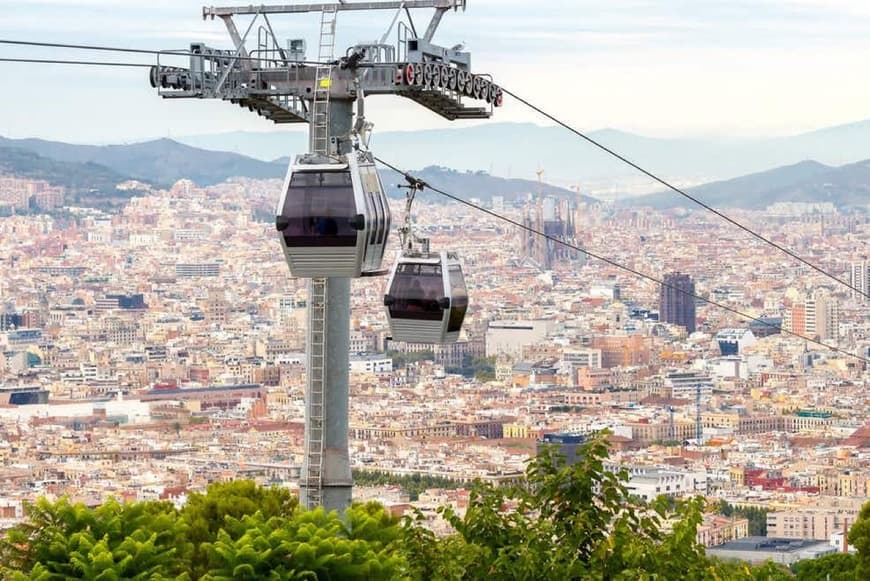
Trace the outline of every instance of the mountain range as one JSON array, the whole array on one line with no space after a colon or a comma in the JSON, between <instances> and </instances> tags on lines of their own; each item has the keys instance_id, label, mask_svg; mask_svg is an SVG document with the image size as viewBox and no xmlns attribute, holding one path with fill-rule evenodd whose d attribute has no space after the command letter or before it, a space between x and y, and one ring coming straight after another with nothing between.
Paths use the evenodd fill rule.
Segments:
<instances>
[{"instance_id":1,"label":"mountain range","mask_svg":"<svg viewBox=\"0 0 870 581\"><path fill-rule=\"evenodd\" d=\"M110 205L119 203L131 194L116 191L113 185L132 178L162 188L183 177L205 186L223 182L229 177L282 178L286 172L288 157L265 161L233 152L208 150L166 139L123 145L79 145L35 139L0 139L0 173L43 179L66 187L76 201L86 198L99 205L102 198ZM778 201L829 201L838 206L870 207L870 160L870 125L870 121L787 139L792 156L797 146L788 139L802 141L805 148L830 146L823 157L845 159L867 149L867 158L840 165L805 160L728 179L718 180L688 189L691 194L716 207L762 208ZM418 162L403 163L377 149L378 155L408 169L424 180L460 196L485 200L499 194L509 201L537 193L539 186L534 179L504 178L476 168L463 168L470 162L461 160L464 150L525 149L547 135L553 135L551 143L539 145L538 158L545 150L551 162L564 155L554 134L559 128L543 128L528 124L497 124L440 132L421 132L420 147L404 154ZM629 139L635 148L646 148L664 159L667 142L675 149L687 148L686 141L646 138L618 132L597 132L598 138ZM662 207L691 207L691 202L672 192L659 192L648 195L622 197L622 205ZM730 173L739 161L715 156L705 157L695 150L694 154L719 173ZM544 183L543 194L595 203L595 198L578 195L574 190ZM390 195L401 196L401 177L386 169L381 174ZM303 132L288 132L262 135L299 138L300 150L306 146ZM606 176L606 167L589 166L586 171ZM396 133L390 139L416 139L416 135ZM445 166L440 159L451 158L460 166ZM766 155L786 157L785 148ZM491 143L491 139L502 139L505 149ZM848 144L841 149L831 146L835 143ZM708 153L715 143L705 142ZM430 147L432 156L420 155ZM573 167L583 169L577 158ZM437 136L441 146L436 146L433 136ZM588 193L585 183L578 189ZM213 145L218 146L221 140L214 138ZM517 131L511 138L508 130ZM435 155L436 148L444 154Z\"/></svg>"},{"instance_id":2,"label":"mountain range","mask_svg":"<svg viewBox=\"0 0 870 581\"><path fill-rule=\"evenodd\" d=\"M537 195L539 188L539 183L530 180L501 178L482 171L461 171L439 166L431 166L411 172L414 176L451 194L467 199L491 200L494 195L502 196L505 201L512 202L523 198L530 194ZM544 183L540 185L540 191L543 195L589 203L596 203L600 200L584 195L579 195L573 191ZM404 197L404 191L398 186L405 185L401 176L391 170L379 170L385 190L392 197ZM436 193L424 191L426 198L435 201L442 201L447 199Z\"/></svg>"},{"instance_id":3,"label":"mountain range","mask_svg":"<svg viewBox=\"0 0 870 581\"><path fill-rule=\"evenodd\" d=\"M688 189L688 193L709 205L718 208L732 208L761 209L778 202L829 202L838 207L863 207L870 210L870 159L838 167L831 167L812 160L728 180L719 181ZM694 206L692 202L672 191L664 191L653 194L628 199L624 201L624 205L653 207L659 209Z\"/></svg>"},{"instance_id":4,"label":"mountain range","mask_svg":"<svg viewBox=\"0 0 870 581\"><path fill-rule=\"evenodd\" d=\"M547 182L580 187L590 195L606 194L615 188L620 195L656 192L658 187L628 166L560 127L543 127L528 123L489 123L481 125L438 130L373 133L372 148L383 158L400 167L419 168L434 165L461 170L485 170L494 175L535 180L536 169L543 168ZM684 185L694 185L728 179L810 160L831 166L839 166L870 159L870 119L787 137L759 138L656 138L610 129L591 131L587 135L665 179ZM233 152L266 160L272 160L304 151L308 145L304 131L289 130L257 133L237 132L181 137L176 140L196 147Z\"/></svg>"},{"instance_id":5,"label":"mountain range","mask_svg":"<svg viewBox=\"0 0 870 581\"><path fill-rule=\"evenodd\" d=\"M44 179L53 184L64 186L77 204L87 199L88 205L107 206L117 205L138 192L116 190L116 184L129 180L136 180L152 186L166 187L185 177L205 186L216 184L237 176L264 179L284 177L289 162L287 158L266 162L233 153L204 150L164 139L127 145L96 146L71 144L34 139L13 140L0 137L0 173L35 179ZM498 194L510 201L539 191L539 183L529 180L499 178L480 171L461 172L443 167L429 166L413 174L462 197L486 199ZM394 197L404 197L404 192L399 186L405 182L397 173L387 169L379 171L387 193ZM543 184L540 190L546 195L574 199L578 196L569 189ZM592 198L580 196L584 201L595 202ZM429 196L433 200L445 200L439 196Z\"/></svg>"},{"instance_id":6,"label":"mountain range","mask_svg":"<svg viewBox=\"0 0 870 581\"><path fill-rule=\"evenodd\" d=\"M283 177L287 165L270 163L233 153L199 149L168 139L162 139L125 145L111 145L101 146L72 144L35 139L9 139L0 137L0 148L10 148L29 151L45 158L61 162L84 164L98 164L128 178L158 185L167 185L184 176L201 185L210 185L223 182L229 177L242 176L257 178Z\"/></svg>"}]
</instances>

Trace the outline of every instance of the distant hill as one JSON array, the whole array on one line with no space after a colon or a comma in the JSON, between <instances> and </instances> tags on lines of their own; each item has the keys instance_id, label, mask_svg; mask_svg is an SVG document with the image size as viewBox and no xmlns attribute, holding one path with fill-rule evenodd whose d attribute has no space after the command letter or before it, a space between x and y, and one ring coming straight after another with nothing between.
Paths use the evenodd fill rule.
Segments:
<instances>
[{"instance_id":1,"label":"distant hill","mask_svg":"<svg viewBox=\"0 0 870 581\"><path fill-rule=\"evenodd\" d=\"M75 201L97 206L117 205L117 198L125 198L132 194L116 191L115 185L132 178L164 188L182 178L188 178L200 185L209 185L222 182L231 177L270 178L284 178L289 158L266 162L231 153L203 150L165 139L136 144L101 146L77 145L33 139L13 140L0 138L0 160L6 160L0 167L5 173L37 179L44 179L54 184L65 186ZM450 192L468 198L488 199L497 194L510 201L538 192L537 181L496 177L482 171L459 171L438 166L430 166L413 174ZM389 195L396 197L405 195L398 185L403 182L400 175L385 169L381 175ZM570 190L545 184L542 191L545 195L596 202L593 198L578 196ZM425 196L434 201L444 201L443 196ZM16 147L3 147L13 143Z\"/></svg>"},{"instance_id":2,"label":"distant hill","mask_svg":"<svg viewBox=\"0 0 870 581\"><path fill-rule=\"evenodd\" d=\"M0 174L9 174L24 178L45 180L54 185L59 185L65 188L68 201L78 205L93 205L110 206L122 203L131 196L139 194L135 191L118 191L116 185L131 178L102 165L90 162L83 163L60 161L41 156L31 151L16 148L0 147Z\"/></svg>"},{"instance_id":3,"label":"distant hill","mask_svg":"<svg viewBox=\"0 0 870 581\"><path fill-rule=\"evenodd\" d=\"M374 133L371 145L380 157L405 168L439 166L464 171L485 170L494 176L535 180L535 170L543 168L545 181L565 186L579 186L586 194L623 198L640 193L654 193L660 188L642 175L559 127L497 122L445 129ZM870 159L870 120L786 137L745 139L709 138L655 138L612 129L589 131L588 135L670 181L687 186L725 180L811 160L834 167ZM282 177L287 165L273 161L307 150L307 133L298 127L267 132L236 132L163 139L128 145L93 146L64 144L34 139L0 140L0 146L15 147L62 161L98 163L125 175L167 185L182 175L204 185L218 183L231 176Z\"/></svg>"},{"instance_id":4,"label":"distant hill","mask_svg":"<svg viewBox=\"0 0 870 581\"><path fill-rule=\"evenodd\" d=\"M585 192L610 190L614 183L626 193L637 183L645 184L649 193L657 189L636 172L560 127L540 126L528 123L492 123L446 129L374 133L371 146L381 157L404 167L444 166L462 170L484 169L497 176L535 179L535 170L543 167L547 181L569 185L579 184ZM839 166L870 158L870 124L869 120L786 137L762 138L655 138L612 129L589 131L590 136L644 167L672 181L694 184L733 178L811 159L827 165ZM302 130L267 132L238 132L182 137L177 140L196 147L234 152L267 160L302 152L307 145L306 135Z\"/></svg>"},{"instance_id":5,"label":"distant hill","mask_svg":"<svg viewBox=\"0 0 870 581\"><path fill-rule=\"evenodd\" d=\"M536 181L517 179L507 179L491 175L482 171L461 171L439 166L430 166L421 170L408 172L415 177L431 183L438 188L466 199L475 198L484 201L490 201L493 196L503 196L506 201L512 201L524 198L529 194L537 196L539 186ZM405 190L398 186L406 184L400 175L390 170L382 170L380 174L385 189L390 197L405 197ZM590 203L597 203L600 201L588 196L579 196L573 191L543 183L541 190L544 195ZM436 202L447 201L447 198L435 192L425 192L426 198Z\"/></svg>"},{"instance_id":6,"label":"distant hill","mask_svg":"<svg viewBox=\"0 0 870 581\"><path fill-rule=\"evenodd\" d=\"M92 163L104 166L124 176L165 186L170 185L182 177L188 178L200 185L211 185L225 181L228 177L243 176L258 178L282 177L287 168L277 164L269 163L232 153L202 150L167 139L163 139L126 145L114 145L102 146L80 145L34 139L15 140L0 138L0 147L12 147L33 152L43 157L65 162L78 163Z\"/></svg>"},{"instance_id":7,"label":"distant hill","mask_svg":"<svg viewBox=\"0 0 870 581\"><path fill-rule=\"evenodd\" d=\"M286 171L288 157L266 162L235 153L201 149L166 139L126 145L93 146L68 144L35 139L12 140L0 138L4 171L27 177L41 178L64 186L75 194L87 192L97 205L101 197L125 195L115 190L115 184L133 178L158 186L167 186L181 178L188 178L203 186L220 183L231 177L282 178ZM528 124L495 124L456 131L446 130L380 136L378 155L407 168L425 167L412 173L446 190L464 197L486 200L497 194L510 201L538 192L538 185L533 176L528 179L506 178L483 171L480 167L468 168L463 152L491 146L492 139L501 139L511 147L497 147L508 157L546 135L550 141L539 145L537 157L547 154L548 164L562 155L563 136L558 128L543 128ZM762 208L778 201L829 201L838 206L866 206L870 197L870 161L860 161L836 167L817 161L801 162L689 188L690 192L716 207ZM869 122L821 131L785 140L832 148L838 140L846 140L854 150L860 149L860 137L867 133L870 150L870 126ZM604 142L628 140L636 146L653 150L667 142L678 151L686 145L684 141L650 139L605 129L595 135ZM625 200L624 204L666 208L692 205L688 200L670 192L660 192ZM395 138L415 143L410 158L428 158L429 164L405 164L383 153L383 144ZM579 196L570 189L544 184L544 194L590 202L598 201L590 196ZM403 191L397 188L402 179L391 171L383 171L382 176L391 196L403 196ZM710 148L693 152L708 162L715 158ZM584 170L583 157L574 158L576 171ZM286 140L288 135L304 138L304 133L278 134ZM442 163L442 159L451 159L462 165L456 166ZM551 182L552 174L545 169L544 177Z\"/></svg>"},{"instance_id":8,"label":"distant hill","mask_svg":"<svg viewBox=\"0 0 870 581\"><path fill-rule=\"evenodd\" d=\"M717 208L734 208L761 209L777 202L830 202L839 207L870 207L870 160L837 167L832 167L813 161L807 161L733 179L716 182L688 189L688 193ZM661 209L677 207L693 207L694 203L670 190L627 200L625 205L654 207Z\"/></svg>"}]
</instances>

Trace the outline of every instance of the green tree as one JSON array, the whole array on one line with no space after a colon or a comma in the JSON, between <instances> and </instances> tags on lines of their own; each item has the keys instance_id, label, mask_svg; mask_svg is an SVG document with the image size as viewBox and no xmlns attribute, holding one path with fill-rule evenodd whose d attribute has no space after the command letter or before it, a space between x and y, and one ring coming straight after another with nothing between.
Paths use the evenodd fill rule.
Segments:
<instances>
[{"instance_id":1,"label":"green tree","mask_svg":"<svg viewBox=\"0 0 870 581\"><path fill-rule=\"evenodd\" d=\"M422 361L434 361L434 352L431 350L426 350L410 353L395 351L388 351L387 354L393 361L394 368L399 369L403 369L410 363L416 363Z\"/></svg>"},{"instance_id":2,"label":"green tree","mask_svg":"<svg viewBox=\"0 0 870 581\"><path fill-rule=\"evenodd\" d=\"M407 492L411 501L417 501L421 492L431 488L456 489L466 486L464 483L454 480L442 477L421 474L399 475L381 471L353 470L354 484L362 486L380 486L393 485L398 486Z\"/></svg>"},{"instance_id":3,"label":"green tree","mask_svg":"<svg viewBox=\"0 0 870 581\"><path fill-rule=\"evenodd\" d=\"M749 525L749 536L766 536L767 530L767 517L769 510L757 507L737 507L730 504L727 501L721 500L718 507L719 513L727 517L736 516L747 518Z\"/></svg>"},{"instance_id":4,"label":"green tree","mask_svg":"<svg viewBox=\"0 0 870 581\"><path fill-rule=\"evenodd\" d=\"M211 485L204 494L193 494L182 512L165 502L120 503L112 498L93 510L65 498L53 503L43 499L27 508L28 522L7 532L0 542L0 575L3 579L52 581L56 579L116 580L345 579L589 579L593 580L712 579L778 581L792 578L790 572L771 562L756 567L707 559L695 536L705 502L700 498L674 502L663 497L647 504L629 494L626 472L606 467L607 442L602 434L590 439L578 453L579 460L571 466L552 449L546 449L528 465L525 484L500 488L476 483L464 516L447 507L439 511L456 532L441 538L425 527L422 513L407 516L403 526L377 503L355 504L343 514L299 510L296 500L286 490L262 488L246 481ZM856 557L838 555L794 567L798 579L810 579L823 570L848 580L849 565L866 558L869 503L852 529L852 540L862 552Z\"/></svg>"},{"instance_id":5,"label":"green tree","mask_svg":"<svg viewBox=\"0 0 870 581\"><path fill-rule=\"evenodd\" d=\"M863 579L870 579L870 501L863 505L858 518L851 527L848 533L849 542L858 550L858 560L857 562L859 577Z\"/></svg>"},{"instance_id":6,"label":"green tree","mask_svg":"<svg viewBox=\"0 0 870 581\"><path fill-rule=\"evenodd\" d=\"M491 381L495 380L495 373L496 357L492 356L493 357L477 357L472 359L471 363L473 376L477 380L481 382Z\"/></svg>"},{"instance_id":7,"label":"green tree","mask_svg":"<svg viewBox=\"0 0 870 581\"><path fill-rule=\"evenodd\" d=\"M501 488L478 484L473 490L466 513L462 518L449 508L442 509L442 514L457 531L457 535L444 541L432 540L427 544L423 536L411 526L406 527L411 536L406 543L409 562L415 564L414 572L419 579L437 573L445 573L443 563L430 561L439 558L447 551L428 544L449 542L461 560L455 565L463 578L534 579L639 579L655 574L662 578L686 578L687 573L702 574L710 565L695 538L703 503L701 498L682 503L671 513L664 501L642 506L631 498L627 486L627 474L606 469L607 443L602 435L586 443L577 463L570 465L552 449L546 449L531 462L526 473L527 485ZM665 518L673 522L670 532L663 529Z\"/></svg>"},{"instance_id":8,"label":"green tree","mask_svg":"<svg viewBox=\"0 0 870 581\"><path fill-rule=\"evenodd\" d=\"M425 519L420 511L414 511L413 514L405 517L404 536L401 550L406 556L406 575L412 579L428 580L433 579L449 580L454 579L474 579L472 573L479 570L478 563L489 554L484 547L469 543L460 535L453 535L440 539L425 525Z\"/></svg>"},{"instance_id":9,"label":"green tree","mask_svg":"<svg viewBox=\"0 0 870 581\"><path fill-rule=\"evenodd\" d=\"M251 480L228 481L209 485L205 493L192 493L181 511L181 520L185 525L191 549L188 555L190 569L196 579L205 573L208 559L204 544L212 541L218 537L218 532L225 528L228 519L241 519L259 512L266 521L273 517L290 517L298 510L298 500L289 490L275 487L268 488L259 486Z\"/></svg>"},{"instance_id":10,"label":"green tree","mask_svg":"<svg viewBox=\"0 0 870 581\"><path fill-rule=\"evenodd\" d=\"M414 579L521 579L526 580L575 579L606 580L667 579L754 579L775 581L791 577L789 571L771 562L755 568L743 563L724 563L707 558L695 537L706 502L701 498L676 501L662 497L648 504L629 494L627 472L606 467L608 445L603 433L591 438L578 453L578 461L570 466L554 449L544 449L528 466L524 485L497 488L479 483L473 488L466 513L461 517L449 507L439 510L457 533L442 539L421 527L422 514L406 517L404 549L408 565L408 575Z\"/></svg>"},{"instance_id":11,"label":"green tree","mask_svg":"<svg viewBox=\"0 0 870 581\"><path fill-rule=\"evenodd\" d=\"M241 519L227 518L227 528L219 531L215 541L206 545L209 556L209 572L203 579L217 581L260 579L289 580L294 579L395 579L406 566L396 546L402 540L402 532L397 519L389 516L379 504L357 505L346 510L343 520L334 512L328 514L322 509L298 512L290 517L274 517L267 519L259 512Z\"/></svg>"},{"instance_id":12,"label":"green tree","mask_svg":"<svg viewBox=\"0 0 870 581\"><path fill-rule=\"evenodd\" d=\"M43 580L68 578L102 580L188 578L183 572L184 564L181 557L188 545L176 511L171 503L157 502L121 503L112 498L93 510L80 503L72 503L65 497L53 504L43 498L27 508L28 522L8 532L0 546L4 576L13 579L38 579Z\"/></svg>"},{"instance_id":13,"label":"green tree","mask_svg":"<svg viewBox=\"0 0 870 581\"><path fill-rule=\"evenodd\" d=\"M808 559L797 562L791 567L797 581L813 581L826 579L830 574L830 581L858 581L858 558L855 554L837 553L814 559Z\"/></svg>"},{"instance_id":14,"label":"green tree","mask_svg":"<svg viewBox=\"0 0 870 581\"><path fill-rule=\"evenodd\" d=\"M495 373L496 357L476 357L466 354L463 358L462 365L458 367L447 368L447 372L460 374L468 378L474 378L482 382L491 381L495 379Z\"/></svg>"}]
</instances>

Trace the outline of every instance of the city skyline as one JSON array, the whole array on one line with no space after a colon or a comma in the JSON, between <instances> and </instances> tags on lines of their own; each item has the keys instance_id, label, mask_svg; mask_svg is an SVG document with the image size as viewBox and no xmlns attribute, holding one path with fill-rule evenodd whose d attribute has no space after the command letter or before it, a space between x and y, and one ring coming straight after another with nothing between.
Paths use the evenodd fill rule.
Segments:
<instances>
[{"instance_id":1,"label":"city skyline","mask_svg":"<svg viewBox=\"0 0 870 581\"><path fill-rule=\"evenodd\" d=\"M395 13L333 11L267 20L258 7L259 31L237 14L234 23L257 38L261 58L271 38L307 38L309 58L330 62L361 37L384 58L363 68L352 54L338 66L257 65L232 65L222 53L191 59L164 56L151 78L168 100L149 87L148 70L4 63L13 58L79 58L150 64L150 55L77 52L1 42L6 38L155 49L182 48L195 39L226 49L224 23L201 19L198 1L36 0L16 5L0 23L0 67L14 89L0 93L0 136L35 135L49 140L0 140L0 576L114 576L401 578L577 578L619 576L809 579L870 568L870 203L870 123L868 78L855 74L870 56L870 5L854 0L626 0L614 3L469 0L468 12L448 11L431 47L416 31L396 51L374 41ZM501 103L498 83L531 99L527 110L508 97L489 122L482 101ZM111 148L56 143L136 141L169 135L189 138ZM535 105L564 121L563 127L536 128ZM624 128L579 136L570 126ZM301 123L277 130L267 119Z\"/></svg>"},{"instance_id":2,"label":"city skyline","mask_svg":"<svg viewBox=\"0 0 870 581\"><path fill-rule=\"evenodd\" d=\"M712 556L759 543L759 521L731 516L722 505L753 507L769 527L764 543L801 543L788 559L816 557L849 548L842 536L846 524L855 522L870 490L867 358L870 342L866 303L818 273L809 274L764 245L747 244L725 223L698 212L686 214L592 203L573 215L547 198L508 201L499 196L486 203L515 220L538 215L554 234L573 235L576 243L660 278L674 270L693 274L696 294L726 306L699 304L695 334L658 316L661 286L593 258L584 264L554 255L550 272L527 260L528 240L494 216L420 200L417 223L436 249L460 250L471 305L456 343L433 345L392 341L382 302L384 278L354 279L348 345L350 458L354 500L379 502L399 516L417 508L435 535L451 534L434 507L451 505L462 515L470 502L464 483L477 478L493 486L517 481L540 440L582 439L607 428L611 446L604 469L627 471L626 487L637 499L707 497L707 507L694 537ZM299 492L305 464L307 292L305 280L290 277L271 221L253 219L263 204L273 205L282 181L236 178L203 187L185 179L168 188L146 188L120 206L81 207L74 198L80 193L42 180L0 176L0 255L5 257L0 285L0 432L0 528L25 522L24 506L46 494L98 505L110 496L137 501L169 499L179 507L217 481L246 479ZM797 249L811 244L823 264L838 264L835 273L862 261L870 220L862 210L782 203L740 214L750 227ZM791 336L775 326L783 318L806 338ZM759 327L736 312L750 312L771 323ZM421 483L413 494L405 483L413 477ZM392 199L392 213L399 216L401 202ZM811 341L816 334L835 351Z\"/></svg>"}]
</instances>

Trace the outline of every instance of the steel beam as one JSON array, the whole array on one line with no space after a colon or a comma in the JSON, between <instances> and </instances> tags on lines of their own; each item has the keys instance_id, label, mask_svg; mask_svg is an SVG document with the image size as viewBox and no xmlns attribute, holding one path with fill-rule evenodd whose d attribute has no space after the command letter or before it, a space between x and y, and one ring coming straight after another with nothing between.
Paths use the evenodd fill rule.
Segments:
<instances>
[{"instance_id":1,"label":"steel beam","mask_svg":"<svg viewBox=\"0 0 870 581\"><path fill-rule=\"evenodd\" d=\"M343 3L290 4L278 5L253 5L226 7L203 6L203 19L236 15L275 14L287 14L332 11L354 11L388 9L397 10L402 8L413 9L417 8L464 9L466 4L466 0L407 0L403 1L378 1Z\"/></svg>"},{"instance_id":2,"label":"steel beam","mask_svg":"<svg viewBox=\"0 0 870 581\"><path fill-rule=\"evenodd\" d=\"M447 8L437 8L431 20L423 37L425 41L430 42L434 36L435 33L445 12L447 11Z\"/></svg>"}]
</instances>

